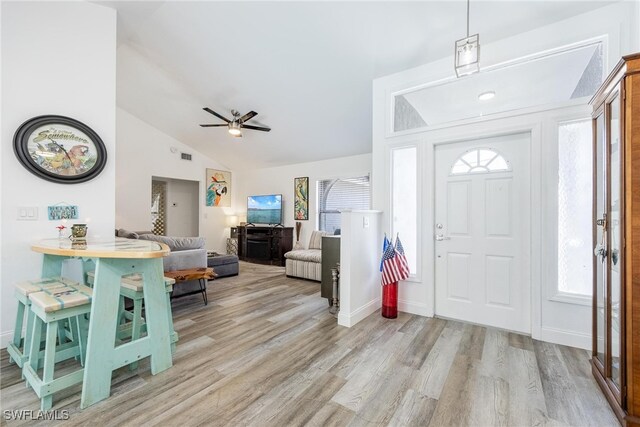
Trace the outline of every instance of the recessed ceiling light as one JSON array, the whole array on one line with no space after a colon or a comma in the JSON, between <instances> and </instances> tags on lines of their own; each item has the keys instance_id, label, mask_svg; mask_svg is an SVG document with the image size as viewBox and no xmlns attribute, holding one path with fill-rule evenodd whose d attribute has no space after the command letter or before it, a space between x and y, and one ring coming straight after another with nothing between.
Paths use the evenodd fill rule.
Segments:
<instances>
[{"instance_id":1,"label":"recessed ceiling light","mask_svg":"<svg viewBox=\"0 0 640 427\"><path fill-rule=\"evenodd\" d=\"M480 101L484 101L489 100L495 97L495 92L493 91L486 91L488 92L484 92L479 95L478 98Z\"/></svg>"}]
</instances>

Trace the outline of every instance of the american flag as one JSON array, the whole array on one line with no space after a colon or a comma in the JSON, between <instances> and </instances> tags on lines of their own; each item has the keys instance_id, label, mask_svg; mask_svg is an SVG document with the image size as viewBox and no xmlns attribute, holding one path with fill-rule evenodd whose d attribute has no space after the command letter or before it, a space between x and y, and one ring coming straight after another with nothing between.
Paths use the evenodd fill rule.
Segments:
<instances>
[{"instance_id":1,"label":"american flag","mask_svg":"<svg viewBox=\"0 0 640 427\"><path fill-rule=\"evenodd\" d=\"M397 260L396 253L393 245L389 244L386 249L383 256L382 262L383 264L382 277L381 285L386 285L397 282L403 279L400 267Z\"/></svg>"},{"instance_id":2,"label":"american flag","mask_svg":"<svg viewBox=\"0 0 640 427\"><path fill-rule=\"evenodd\" d=\"M397 263L401 270L403 276L401 280L407 279L410 275L410 271L403 247L399 238L397 235L396 240L395 249L396 253Z\"/></svg>"},{"instance_id":3,"label":"american flag","mask_svg":"<svg viewBox=\"0 0 640 427\"><path fill-rule=\"evenodd\" d=\"M383 271L384 255L389 245L390 247L391 243L388 239L385 232L385 234L383 244L382 258L380 262L380 272L382 272Z\"/></svg>"}]
</instances>

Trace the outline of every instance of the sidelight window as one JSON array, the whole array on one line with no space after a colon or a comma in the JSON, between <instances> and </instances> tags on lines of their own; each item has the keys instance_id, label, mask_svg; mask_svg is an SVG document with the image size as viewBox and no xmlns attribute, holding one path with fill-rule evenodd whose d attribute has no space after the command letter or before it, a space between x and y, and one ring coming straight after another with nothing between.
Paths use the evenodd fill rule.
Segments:
<instances>
[{"instance_id":1,"label":"sidelight window","mask_svg":"<svg viewBox=\"0 0 640 427\"><path fill-rule=\"evenodd\" d=\"M391 175L392 179L391 186L391 238L399 234L405 251L411 274L416 277L418 273L418 267L417 263L418 257L418 173L417 165L418 151L416 146L407 146L391 149Z\"/></svg>"},{"instance_id":2,"label":"sidelight window","mask_svg":"<svg viewBox=\"0 0 640 427\"><path fill-rule=\"evenodd\" d=\"M592 167L592 128L591 119L560 123L558 127L558 210L557 214L558 226L558 291L562 293L592 295L592 218Z\"/></svg>"}]
</instances>

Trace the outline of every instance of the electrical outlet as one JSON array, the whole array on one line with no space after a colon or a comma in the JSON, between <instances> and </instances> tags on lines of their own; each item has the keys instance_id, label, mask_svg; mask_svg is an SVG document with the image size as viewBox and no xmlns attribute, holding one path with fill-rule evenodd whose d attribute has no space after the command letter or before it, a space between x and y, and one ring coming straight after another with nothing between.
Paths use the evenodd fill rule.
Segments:
<instances>
[{"instance_id":1,"label":"electrical outlet","mask_svg":"<svg viewBox=\"0 0 640 427\"><path fill-rule=\"evenodd\" d=\"M369 228L370 222L369 223L369 218L367 217L363 217L363 228Z\"/></svg>"}]
</instances>

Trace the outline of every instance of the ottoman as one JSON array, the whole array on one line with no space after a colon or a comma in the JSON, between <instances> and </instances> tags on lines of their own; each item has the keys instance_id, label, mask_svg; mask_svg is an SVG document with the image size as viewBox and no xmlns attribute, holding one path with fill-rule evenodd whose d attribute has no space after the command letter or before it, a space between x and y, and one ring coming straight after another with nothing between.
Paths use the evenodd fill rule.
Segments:
<instances>
[{"instance_id":1,"label":"ottoman","mask_svg":"<svg viewBox=\"0 0 640 427\"><path fill-rule=\"evenodd\" d=\"M237 255L220 255L217 254L213 255L207 255L207 266L213 268L217 279L224 277L238 275L239 270L238 257Z\"/></svg>"}]
</instances>

